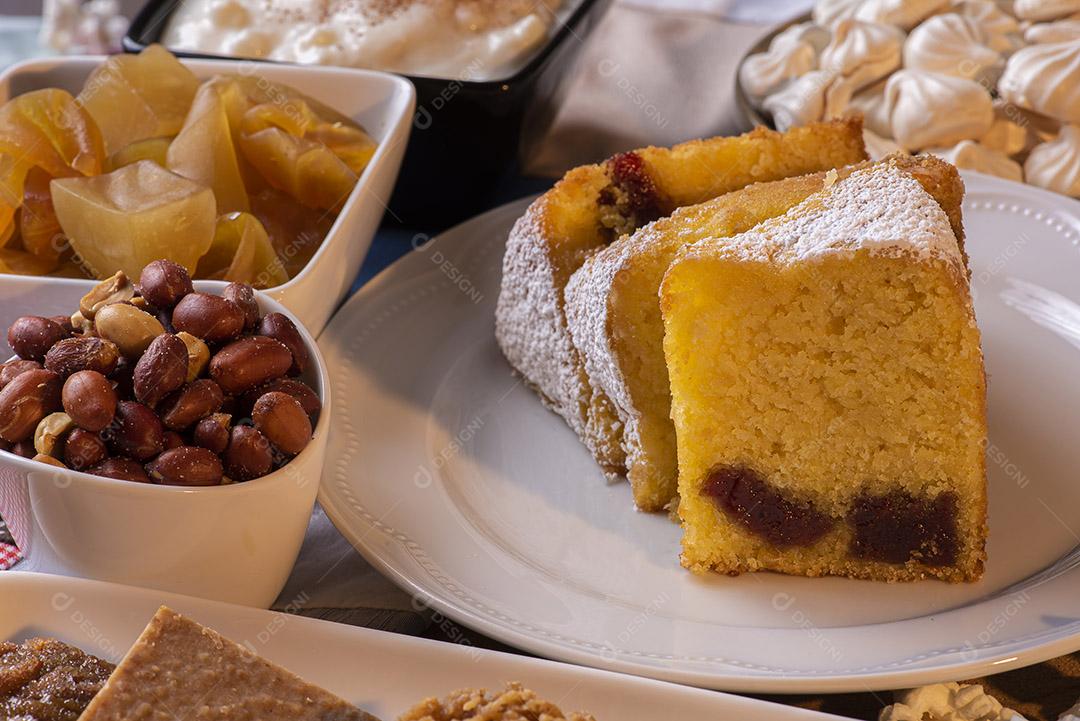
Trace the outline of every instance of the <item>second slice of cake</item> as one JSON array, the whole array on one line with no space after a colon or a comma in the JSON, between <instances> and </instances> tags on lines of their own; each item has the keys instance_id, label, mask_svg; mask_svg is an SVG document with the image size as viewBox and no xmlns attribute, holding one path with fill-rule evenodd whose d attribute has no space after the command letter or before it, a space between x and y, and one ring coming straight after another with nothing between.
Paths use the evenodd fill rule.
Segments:
<instances>
[{"instance_id":1,"label":"second slice of cake","mask_svg":"<svg viewBox=\"0 0 1080 721\"><path fill-rule=\"evenodd\" d=\"M679 251L661 287L665 355L670 377L679 469L680 516L684 526L683 565L696 571L738 572L768 570L814 576L827 574L884 580L910 580L931 576L953 581L972 581L982 576L986 532L985 391L983 363L963 256L946 213L912 176L889 162L841 179L780 216L732 238L710 238Z\"/></svg>"}]
</instances>

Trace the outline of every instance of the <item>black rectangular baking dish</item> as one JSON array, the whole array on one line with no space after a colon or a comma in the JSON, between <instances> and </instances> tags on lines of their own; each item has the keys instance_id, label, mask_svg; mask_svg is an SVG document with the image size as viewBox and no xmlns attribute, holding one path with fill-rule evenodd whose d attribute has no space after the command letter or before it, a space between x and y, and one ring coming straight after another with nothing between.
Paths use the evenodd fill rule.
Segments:
<instances>
[{"instance_id":1,"label":"black rectangular baking dish","mask_svg":"<svg viewBox=\"0 0 1080 721\"><path fill-rule=\"evenodd\" d=\"M468 217L490 206L496 185L515 173L549 129L572 78L573 63L582 46L613 0L581 0L564 23L524 67L506 80L477 81L407 76L417 89L417 110L400 177L389 206L391 218L407 224L436 229ZM123 41L124 50L135 53L152 43L158 42L171 14L178 4L175 0L149 0L134 18ZM172 50L179 57L200 58L224 58L228 56Z\"/></svg>"}]
</instances>

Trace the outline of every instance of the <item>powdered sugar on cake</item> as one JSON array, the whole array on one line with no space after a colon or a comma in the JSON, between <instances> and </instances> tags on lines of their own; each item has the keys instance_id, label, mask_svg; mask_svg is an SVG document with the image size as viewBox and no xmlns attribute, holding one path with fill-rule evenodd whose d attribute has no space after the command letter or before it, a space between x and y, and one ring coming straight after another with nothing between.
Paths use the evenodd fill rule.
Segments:
<instances>
[{"instance_id":1,"label":"powdered sugar on cake","mask_svg":"<svg viewBox=\"0 0 1080 721\"><path fill-rule=\"evenodd\" d=\"M714 253L719 247L723 254L763 260L802 262L826 255L866 250L876 254L894 255L903 254L925 259L939 259L953 264L961 275L965 274L963 258L945 212L914 178L893 166L885 164L857 172L826 190L809 198L784 215L766 222L747 232L730 239L709 239L687 249L682 256L687 258Z\"/></svg>"}]
</instances>

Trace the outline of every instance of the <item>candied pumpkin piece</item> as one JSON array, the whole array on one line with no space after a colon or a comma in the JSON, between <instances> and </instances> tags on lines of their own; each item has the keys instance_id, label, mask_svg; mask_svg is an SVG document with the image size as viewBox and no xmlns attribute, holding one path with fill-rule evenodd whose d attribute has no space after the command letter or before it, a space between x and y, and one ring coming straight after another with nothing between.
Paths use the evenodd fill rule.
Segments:
<instances>
[{"instance_id":1,"label":"candied pumpkin piece","mask_svg":"<svg viewBox=\"0 0 1080 721\"><path fill-rule=\"evenodd\" d=\"M30 166L20 161L18 156L0 150L0 246L4 245L13 233L15 222L15 213L21 203L23 198L25 178Z\"/></svg>"},{"instance_id":2,"label":"candied pumpkin piece","mask_svg":"<svg viewBox=\"0 0 1080 721\"><path fill-rule=\"evenodd\" d=\"M285 265L288 276L292 278L301 272L318 249L335 221L335 215L304 206L280 190L268 187L251 196L252 212L261 222L269 235L272 244Z\"/></svg>"},{"instance_id":3,"label":"candied pumpkin piece","mask_svg":"<svg viewBox=\"0 0 1080 721\"><path fill-rule=\"evenodd\" d=\"M313 111L307 100L295 98L284 102L265 103L254 106L245 113L243 120L243 133L252 135L268 127L277 127L295 137L302 137L325 145L355 173L360 174L366 166L375 152L376 144L364 130L351 121L329 120L321 117Z\"/></svg>"},{"instance_id":4,"label":"candied pumpkin piece","mask_svg":"<svg viewBox=\"0 0 1080 721\"><path fill-rule=\"evenodd\" d=\"M21 250L6 248L0 248L0 273L7 273L23 275L45 275L51 273L56 267L56 263Z\"/></svg>"},{"instance_id":5,"label":"candied pumpkin piece","mask_svg":"<svg viewBox=\"0 0 1080 721\"><path fill-rule=\"evenodd\" d=\"M249 210L249 202L230 128L225 103L217 85L206 84L199 89L181 131L169 145L166 155L168 169L189 179L211 188L216 199L218 214Z\"/></svg>"},{"instance_id":6,"label":"candied pumpkin piece","mask_svg":"<svg viewBox=\"0 0 1080 721\"><path fill-rule=\"evenodd\" d=\"M327 210L340 208L357 182L357 175L325 146L320 143L291 135L277 127L269 127L252 134L241 134L240 147L245 157L259 172L270 185L283 191L307 206Z\"/></svg>"},{"instance_id":7,"label":"candied pumpkin piece","mask_svg":"<svg viewBox=\"0 0 1080 721\"><path fill-rule=\"evenodd\" d=\"M254 215L245 212L224 214L217 219L213 242L208 251L199 261L196 272L197 277L247 283L257 288L268 288L287 282L289 277L262 224Z\"/></svg>"},{"instance_id":8,"label":"candied pumpkin piece","mask_svg":"<svg viewBox=\"0 0 1080 721\"><path fill-rule=\"evenodd\" d=\"M66 245L54 208L50 191L52 176L40 168L36 167L30 169L26 177L23 202L19 214L19 230L24 250L56 266Z\"/></svg>"},{"instance_id":9,"label":"candied pumpkin piece","mask_svg":"<svg viewBox=\"0 0 1080 721\"><path fill-rule=\"evenodd\" d=\"M78 98L101 129L107 152L111 154L134 142L148 138L175 135L180 131L199 86L199 81L176 57L157 44L148 47L137 55L113 55L91 73Z\"/></svg>"},{"instance_id":10,"label":"candied pumpkin piece","mask_svg":"<svg viewBox=\"0 0 1080 721\"><path fill-rule=\"evenodd\" d=\"M122 269L129 277L138 277L144 265L158 258L173 260L192 271L213 240L216 213L213 192L208 188L169 171L151 161L143 160L98 177L55 179L51 184L52 198L61 227L88 272L99 278L105 278Z\"/></svg>"},{"instance_id":11,"label":"candied pumpkin piece","mask_svg":"<svg viewBox=\"0 0 1080 721\"><path fill-rule=\"evenodd\" d=\"M17 159L16 165L25 171L31 166L38 166L56 178L75 173L93 176L101 172L105 157L101 132L87 111L66 91L53 87L20 94L0 107L0 152Z\"/></svg>"},{"instance_id":12,"label":"candied pumpkin piece","mask_svg":"<svg viewBox=\"0 0 1080 721\"><path fill-rule=\"evenodd\" d=\"M107 161L105 172L109 172L141 160L151 160L162 167L166 167L166 154L173 137L158 137L136 141L126 146L110 156Z\"/></svg>"}]
</instances>

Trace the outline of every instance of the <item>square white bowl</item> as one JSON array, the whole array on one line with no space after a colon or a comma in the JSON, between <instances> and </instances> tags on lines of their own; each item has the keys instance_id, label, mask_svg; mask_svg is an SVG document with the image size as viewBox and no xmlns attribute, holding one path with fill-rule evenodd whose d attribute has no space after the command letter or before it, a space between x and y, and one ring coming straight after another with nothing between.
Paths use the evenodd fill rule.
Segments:
<instances>
[{"instance_id":1,"label":"square white bowl","mask_svg":"<svg viewBox=\"0 0 1080 721\"><path fill-rule=\"evenodd\" d=\"M0 450L0 511L26 559L19 569L102 580L263 608L269 607L286 583L305 537L325 461L331 409L330 389L325 363L314 339L292 313L262 292L256 295L262 313L281 312L294 319L311 354L313 366L301 377L318 395L323 406L307 447L281 468L263 477L225 486L189 488L128 482L55 467ZM20 276L0 281L0 314L4 315L2 333L10 324L9 315L58 315L70 312L94 281L76 280L60 288L48 286L39 278ZM222 281L195 281L195 290L219 295L226 284Z\"/></svg>"},{"instance_id":2,"label":"square white bowl","mask_svg":"<svg viewBox=\"0 0 1080 721\"><path fill-rule=\"evenodd\" d=\"M350 288L369 249L396 180L408 139L415 105L415 90L408 80L388 73L344 68L263 63L240 60L182 60L201 81L224 72L259 76L273 82L287 84L360 123L379 146L316 253L300 273L285 283L265 291L293 312L316 337ZM56 86L76 95L91 72L104 61L103 55L28 60L0 72L0 104L21 93ZM41 278L59 285L72 282L67 279ZM14 276L0 273L0 284Z\"/></svg>"}]
</instances>

